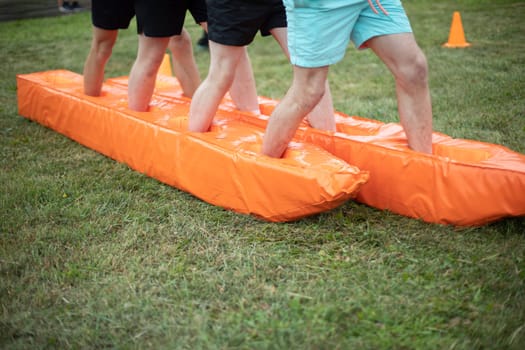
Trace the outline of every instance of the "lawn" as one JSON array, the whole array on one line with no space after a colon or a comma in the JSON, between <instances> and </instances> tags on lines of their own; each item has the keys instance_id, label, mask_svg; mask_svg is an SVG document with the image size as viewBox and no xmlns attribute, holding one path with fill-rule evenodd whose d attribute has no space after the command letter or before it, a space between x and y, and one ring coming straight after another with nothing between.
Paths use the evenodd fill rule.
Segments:
<instances>
[{"instance_id":1,"label":"lawn","mask_svg":"<svg viewBox=\"0 0 525 350\"><path fill-rule=\"evenodd\" d=\"M0 23L0 155L0 349L84 348L237 349L525 349L525 217L510 218L480 227L455 227L425 223L351 201L331 211L290 223L270 223L215 207L126 167L17 114L16 74L63 68L80 73L91 41L89 12L75 15ZM429 61L435 130L456 137L496 143L525 154L525 1L468 0L456 1L404 0L418 42ZM345 60L332 67L329 75L336 110L388 122L398 122L393 78L372 52L348 48ZM249 49L260 95L281 99L291 81L291 69L274 40L258 36ZM134 26L121 34L107 68L107 77L127 75L136 53L137 40ZM448 49L440 46L447 41L452 13L460 10L466 35L472 46L465 49ZM194 48L202 78L206 73L210 53ZM195 43L202 33L189 16L186 23Z\"/></svg>"}]
</instances>

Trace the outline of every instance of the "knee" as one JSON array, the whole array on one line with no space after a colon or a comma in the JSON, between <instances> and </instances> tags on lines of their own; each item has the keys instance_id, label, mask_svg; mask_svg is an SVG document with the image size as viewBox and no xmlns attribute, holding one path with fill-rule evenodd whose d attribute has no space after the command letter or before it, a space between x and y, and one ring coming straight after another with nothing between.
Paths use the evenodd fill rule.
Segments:
<instances>
[{"instance_id":1,"label":"knee","mask_svg":"<svg viewBox=\"0 0 525 350\"><path fill-rule=\"evenodd\" d=\"M306 95L308 100L307 100L311 105L307 106L312 109L321 99L325 92L325 88L324 84L318 84L314 86L309 86L306 90Z\"/></svg>"},{"instance_id":2,"label":"knee","mask_svg":"<svg viewBox=\"0 0 525 350\"><path fill-rule=\"evenodd\" d=\"M175 54L181 51L191 50L192 49L192 45L191 38L187 31L183 30L180 35L177 35L170 38L169 45L169 49Z\"/></svg>"},{"instance_id":3,"label":"knee","mask_svg":"<svg viewBox=\"0 0 525 350\"><path fill-rule=\"evenodd\" d=\"M95 53L96 59L100 62L105 62L109 59L112 54L112 50L114 45L114 41L110 40L94 40L92 46L92 52Z\"/></svg>"},{"instance_id":4,"label":"knee","mask_svg":"<svg viewBox=\"0 0 525 350\"><path fill-rule=\"evenodd\" d=\"M428 77L428 66L427 61L425 55L421 52L420 52L415 59L413 65L413 70L412 77L415 81L427 83Z\"/></svg>"},{"instance_id":5,"label":"knee","mask_svg":"<svg viewBox=\"0 0 525 350\"><path fill-rule=\"evenodd\" d=\"M235 77L236 73L235 65L228 59L218 59L210 66L207 77L207 80L218 88L221 89L229 89Z\"/></svg>"},{"instance_id":6,"label":"knee","mask_svg":"<svg viewBox=\"0 0 525 350\"><path fill-rule=\"evenodd\" d=\"M401 69L401 79L404 85L411 85L422 86L428 84L428 66L426 58L424 54L420 51L414 55L410 61Z\"/></svg>"},{"instance_id":7,"label":"knee","mask_svg":"<svg viewBox=\"0 0 525 350\"><path fill-rule=\"evenodd\" d=\"M151 54L141 55L139 54L136 59L135 64L140 70L145 77L151 77L156 76L164 58L164 54Z\"/></svg>"},{"instance_id":8,"label":"knee","mask_svg":"<svg viewBox=\"0 0 525 350\"><path fill-rule=\"evenodd\" d=\"M299 108L305 111L308 113L316 106L323 96L325 92L325 84L319 82L311 81L304 84L295 84L294 89L294 94Z\"/></svg>"},{"instance_id":9,"label":"knee","mask_svg":"<svg viewBox=\"0 0 525 350\"><path fill-rule=\"evenodd\" d=\"M235 77L235 75L234 71L225 69L221 69L221 70L214 72L210 72L208 75L207 79L219 89L222 91L223 90L229 90L232 84Z\"/></svg>"}]
</instances>

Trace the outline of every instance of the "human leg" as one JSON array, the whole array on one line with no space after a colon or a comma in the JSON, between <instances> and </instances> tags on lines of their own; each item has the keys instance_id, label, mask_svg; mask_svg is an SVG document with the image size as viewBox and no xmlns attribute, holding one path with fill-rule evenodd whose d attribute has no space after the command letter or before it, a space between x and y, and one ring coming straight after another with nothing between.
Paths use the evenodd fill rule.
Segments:
<instances>
[{"instance_id":1,"label":"human leg","mask_svg":"<svg viewBox=\"0 0 525 350\"><path fill-rule=\"evenodd\" d=\"M335 122L333 105L331 93L329 86L328 80L325 81L325 92L319 102L306 117L311 126L318 129L330 131L335 131ZM275 28L270 31L272 35L276 40L278 42L288 59L290 58L287 41L287 28Z\"/></svg>"},{"instance_id":2,"label":"human leg","mask_svg":"<svg viewBox=\"0 0 525 350\"><path fill-rule=\"evenodd\" d=\"M233 73L233 79L228 87L232 99L234 103L239 110L246 111L258 114L260 113L254 75L246 46L250 44L260 28L261 23L264 19L264 11L269 5L262 2L251 2L232 0L207 0L208 23L209 29L208 33L210 48L211 62L213 59L211 47L213 43L231 47L238 47L234 50L239 56L235 57L236 62L235 66L231 68Z\"/></svg>"},{"instance_id":3,"label":"human leg","mask_svg":"<svg viewBox=\"0 0 525 350\"><path fill-rule=\"evenodd\" d=\"M118 35L118 30L107 30L98 28L93 25L93 36L90 50L84 65L83 75L84 79L84 94L91 96L99 96L101 92L101 88L104 80L104 71L106 64L110 57Z\"/></svg>"},{"instance_id":4,"label":"human leg","mask_svg":"<svg viewBox=\"0 0 525 350\"><path fill-rule=\"evenodd\" d=\"M258 101L258 97L254 75L251 63L246 46L244 46L237 65L235 68L235 74L229 90L230 95L234 103L239 110L250 112L256 114L260 114L260 110Z\"/></svg>"},{"instance_id":5,"label":"human leg","mask_svg":"<svg viewBox=\"0 0 525 350\"><path fill-rule=\"evenodd\" d=\"M210 55L210 65L208 75L198 88L193 97L190 108L189 123L189 130L195 132L204 132L209 130L216 111L222 99L232 84L235 74L235 69L244 51L244 46L238 46L222 45L211 40L209 41Z\"/></svg>"},{"instance_id":6,"label":"human leg","mask_svg":"<svg viewBox=\"0 0 525 350\"><path fill-rule=\"evenodd\" d=\"M300 4L292 0L284 0L287 18L287 35L288 45L280 45L284 48L288 47L290 60L293 65L306 68L327 67L338 62L344 57L350 38L351 31L359 16L359 12L363 6L368 6L363 3L325 2L308 1ZM322 82L324 86L324 94L315 107L306 117L311 126L318 129L332 131L336 131L335 119L331 92L327 78Z\"/></svg>"},{"instance_id":7,"label":"human leg","mask_svg":"<svg viewBox=\"0 0 525 350\"><path fill-rule=\"evenodd\" d=\"M147 111L155 87L156 77L170 39L169 37L150 37L140 34L139 37L138 51L136 59L131 69L128 85L128 100L129 108L136 111Z\"/></svg>"},{"instance_id":8,"label":"human leg","mask_svg":"<svg viewBox=\"0 0 525 350\"><path fill-rule=\"evenodd\" d=\"M230 89L230 95L238 109L244 111L248 111L255 114L260 114L260 110L255 79L251 63L246 46L237 66L234 80ZM279 2L269 2L261 6L255 5L252 9L252 16L247 21L238 23L238 27L245 31L242 27L252 27L253 32L243 39L250 43L257 31L260 30L263 36L269 36L271 30L277 27L286 27L286 17L283 5Z\"/></svg>"},{"instance_id":9,"label":"human leg","mask_svg":"<svg viewBox=\"0 0 525 350\"><path fill-rule=\"evenodd\" d=\"M373 5L363 8L351 36L353 42L359 48L371 48L375 53L386 65L394 76L400 121L406 133L409 147L416 151L427 153L432 153L432 115L431 100L428 83L428 70L426 58L416 42L408 18L400 0L383 0L381 8L376 10Z\"/></svg>"},{"instance_id":10,"label":"human leg","mask_svg":"<svg viewBox=\"0 0 525 350\"><path fill-rule=\"evenodd\" d=\"M168 46L172 54L173 60L173 66L174 74L180 82L184 95L191 98L200 83L200 76L193 53L191 38L188 32L184 28L179 36L177 35L170 38Z\"/></svg>"},{"instance_id":11,"label":"human leg","mask_svg":"<svg viewBox=\"0 0 525 350\"><path fill-rule=\"evenodd\" d=\"M369 40L367 44L387 66L394 76L400 121L408 138L408 144L413 150L426 153L432 153L432 114L431 99L428 81L428 68L426 58L416 42L412 33L403 33L375 37Z\"/></svg>"},{"instance_id":12,"label":"human leg","mask_svg":"<svg viewBox=\"0 0 525 350\"><path fill-rule=\"evenodd\" d=\"M235 70L235 74L229 90L230 95L234 103L239 110L259 114L260 112L255 80L250 59L248 53L247 48L245 46ZM207 22L202 22L201 25L205 33L209 32ZM209 41L207 36L207 48L209 51Z\"/></svg>"},{"instance_id":13,"label":"human leg","mask_svg":"<svg viewBox=\"0 0 525 350\"><path fill-rule=\"evenodd\" d=\"M244 47L243 51L235 68L235 72L233 80L229 89L229 93L237 109L256 114L260 114L260 110L259 106L255 80L250 59L248 54L247 47ZM208 30L206 21L200 24L206 34Z\"/></svg>"},{"instance_id":14,"label":"human leg","mask_svg":"<svg viewBox=\"0 0 525 350\"><path fill-rule=\"evenodd\" d=\"M118 35L118 30L128 28L131 20L134 16L134 0L91 0L92 37L92 41L89 53L84 64L83 76L84 76L84 93L91 96L99 96L101 92L101 88L103 83L105 66L110 57Z\"/></svg>"},{"instance_id":15,"label":"human leg","mask_svg":"<svg viewBox=\"0 0 525 350\"><path fill-rule=\"evenodd\" d=\"M262 153L272 157L282 157L289 143L293 137L300 123L307 114L310 113L319 102L325 93L325 87L328 71L328 66L316 68L305 68L294 65L294 75L291 87L271 115L266 129L262 147Z\"/></svg>"},{"instance_id":16,"label":"human leg","mask_svg":"<svg viewBox=\"0 0 525 350\"><path fill-rule=\"evenodd\" d=\"M139 41L137 57L131 69L128 86L128 99L130 108L137 111L147 111L155 86L157 74L168 46L172 37L183 35L183 24L188 5L186 1L162 1L153 3L148 0L134 0L134 5L137 21L137 30L139 34ZM193 61L192 55L192 51L186 48L182 54L181 59ZM189 75L185 73L192 81L195 77L195 67L184 67L190 70ZM175 65L175 73L180 72L180 66ZM190 92L194 87L188 87ZM176 38L171 44L175 45ZM179 38L184 40L184 36ZM183 80L185 85L187 80Z\"/></svg>"},{"instance_id":17,"label":"human leg","mask_svg":"<svg viewBox=\"0 0 525 350\"><path fill-rule=\"evenodd\" d=\"M325 81L325 92L322 97L318 103L314 108L306 117L309 124L314 128L327 131L336 131L335 117L334 114L333 102L328 80Z\"/></svg>"}]
</instances>

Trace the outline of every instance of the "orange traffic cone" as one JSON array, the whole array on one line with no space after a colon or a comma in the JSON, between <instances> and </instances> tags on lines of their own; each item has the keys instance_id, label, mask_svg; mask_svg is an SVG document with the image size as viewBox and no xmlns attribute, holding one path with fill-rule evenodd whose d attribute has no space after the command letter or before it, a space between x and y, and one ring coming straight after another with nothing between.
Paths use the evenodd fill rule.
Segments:
<instances>
[{"instance_id":1,"label":"orange traffic cone","mask_svg":"<svg viewBox=\"0 0 525 350\"><path fill-rule=\"evenodd\" d=\"M460 14L457 10L453 14L452 24L451 25L449 37L447 43L443 44L444 47L455 48L463 48L472 45L466 41Z\"/></svg>"},{"instance_id":2,"label":"orange traffic cone","mask_svg":"<svg viewBox=\"0 0 525 350\"><path fill-rule=\"evenodd\" d=\"M158 72L159 75L171 76L173 75L172 70L170 56L168 53L165 53L164 57Z\"/></svg>"}]
</instances>

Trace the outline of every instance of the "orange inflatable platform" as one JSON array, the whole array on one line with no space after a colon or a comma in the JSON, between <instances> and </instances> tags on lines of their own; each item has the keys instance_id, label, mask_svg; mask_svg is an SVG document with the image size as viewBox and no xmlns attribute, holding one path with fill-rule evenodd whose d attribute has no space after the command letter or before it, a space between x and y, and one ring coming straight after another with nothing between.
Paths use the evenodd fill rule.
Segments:
<instances>
[{"instance_id":1,"label":"orange inflatable platform","mask_svg":"<svg viewBox=\"0 0 525 350\"><path fill-rule=\"evenodd\" d=\"M433 133L433 155L427 155L409 150L403 128L397 123L386 123L336 112L337 133L319 131L303 124L296 134L294 140L318 145L338 157L370 173L370 178L357 194L357 200L370 206L391 211L406 216L421 219L428 222L461 226L475 226L485 224L505 217L525 215L525 156L499 145L463 139L455 139L437 132ZM278 101L260 96L261 116L236 111L231 100L225 99L220 107L222 111L237 113L242 121L265 129L268 118ZM156 95L167 99L167 103L190 102L182 95L176 79L169 76L160 76L157 83ZM107 80L109 85L125 86L128 82L126 76Z\"/></svg>"},{"instance_id":2,"label":"orange inflatable platform","mask_svg":"<svg viewBox=\"0 0 525 350\"><path fill-rule=\"evenodd\" d=\"M212 204L241 213L250 214L271 221L289 221L329 210L354 197L369 177L368 173L353 166L315 145L298 141L293 143L282 159L274 159L260 154L263 129L241 120L237 114L226 111L219 112L213 131L206 133L191 133L187 131L188 101L158 97L153 98L150 112L133 112L127 108L127 88L115 84L104 85L102 97L89 97L82 93L83 76L63 70L17 75L19 113L117 161L124 162L132 168L167 184L192 194Z\"/></svg>"}]
</instances>

